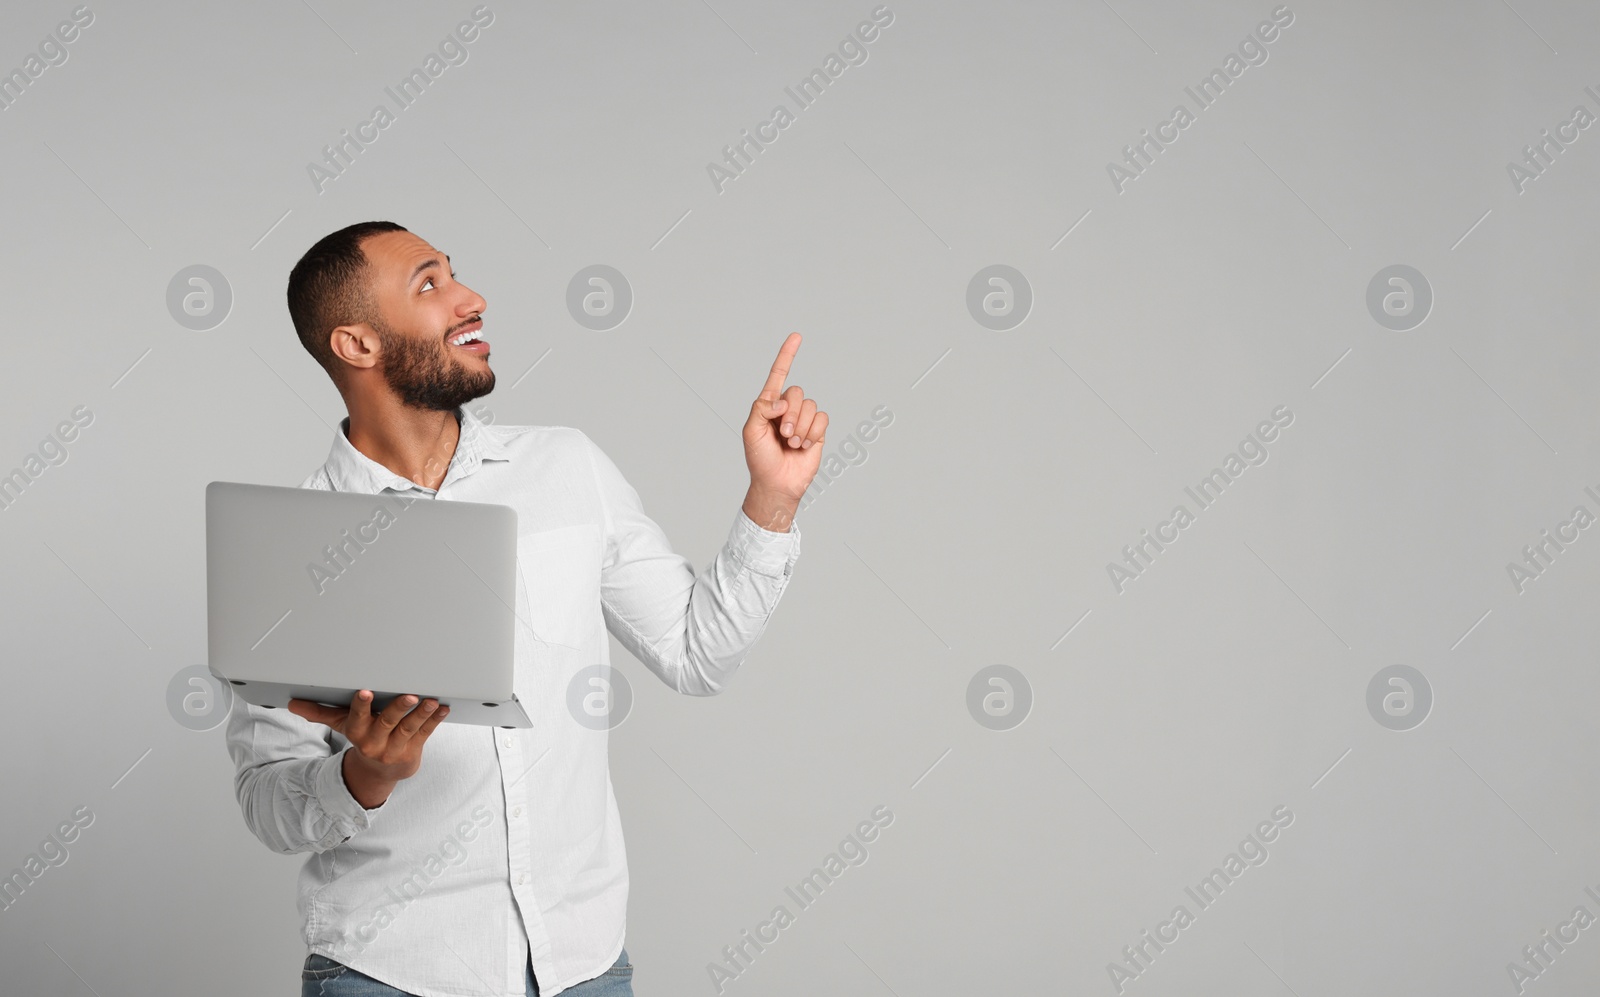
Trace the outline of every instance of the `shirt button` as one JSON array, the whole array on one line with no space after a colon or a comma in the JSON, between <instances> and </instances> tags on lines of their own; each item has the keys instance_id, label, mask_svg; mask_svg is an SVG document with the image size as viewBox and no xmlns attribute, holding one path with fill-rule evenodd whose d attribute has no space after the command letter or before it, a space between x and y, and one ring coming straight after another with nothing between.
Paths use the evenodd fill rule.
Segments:
<instances>
[{"instance_id":1,"label":"shirt button","mask_svg":"<svg viewBox=\"0 0 1600 997\"><path fill-rule=\"evenodd\" d=\"M512 746L512 738L508 736L503 739L504 746L508 748Z\"/></svg>"},{"instance_id":2,"label":"shirt button","mask_svg":"<svg viewBox=\"0 0 1600 997\"><path fill-rule=\"evenodd\" d=\"M518 885L523 885L525 882L526 876L523 874L519 874L518 879Z\"/></svg>"},{"instance_id":3,"label":"shirt button","mask_svg":"<svg viewBox=\"0 0 1600 997\"><path fill-rule=\"evenodd\" d=\"M513 817L521 817L522 809L519 805L513 809Z\"/></svg>"}]
</instances>

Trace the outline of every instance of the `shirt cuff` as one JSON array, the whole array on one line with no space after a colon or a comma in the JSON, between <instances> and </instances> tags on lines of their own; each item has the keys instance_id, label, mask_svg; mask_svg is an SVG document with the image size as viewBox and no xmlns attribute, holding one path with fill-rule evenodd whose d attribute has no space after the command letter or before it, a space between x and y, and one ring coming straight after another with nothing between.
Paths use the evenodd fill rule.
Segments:
<instances>
[{"instance_id":1,"label":"shirt cuff","mask_svg":"<svg viewBox=\"0 0 1600 997\"><path fill-rule=\"evenodd\" d=\"M743 566L756 573L777 577L788 575L800 552L800 534L796 520L791 520L789 531L781 533L766 530L754 522L741 508L736 515L727 543L734 558Z\"/></svg>"},{"instance_id":2,"label":"shirt cuff","mask_svg":"<svg viewBox=\"0 0 1600 997\"><path fill-rule=\"evenodd\" d=\"M342 774L344 752L355 749L351 747L336 753L327 758L315 776L315 785L318 801L327 815L334 819L335 823L351 832L365 829L369 822L368 815L376 812L377 808L370 810L363 807L351 794Z\"/></svg>"}]
</instances>

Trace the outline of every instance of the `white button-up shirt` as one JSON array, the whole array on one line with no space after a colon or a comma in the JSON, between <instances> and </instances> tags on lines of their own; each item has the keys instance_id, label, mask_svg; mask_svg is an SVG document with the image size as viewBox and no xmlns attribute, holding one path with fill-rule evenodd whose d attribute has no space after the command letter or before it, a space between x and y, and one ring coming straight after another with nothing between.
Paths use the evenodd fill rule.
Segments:
<instances>
[{"instance_id":1,"label":"white button-up shirt","mask_svg":"<svg viewBox=\"0 0 1600 997\"><path fill-rule=\"evenodd\" d=\"M519 516L514 688L534 724L529 730L441 723L424 746L421 767L374 810L362 808L341 776L347 737L281 709L263 709L236 699L227 723L227 744L236 767L236 793L249 829L276 853L310 852L299 876L298 904L308 948L403 991L427 997L523 997L528 959L545 997L604 973L618 958L624 943L628 877L622 831L609 773L605 723L580 724L569 711L569 690L577 673L598 663L609 677L608 631L664 682L685 695L719 693L763 632L800 552L798 526L779 534L761 528L739 510L724 546L702 574L676 552L613 462L580 430L562 427L488 425L462 407L456 453L437 491L423 488L363 455L347 439L344 419L327 460L301 487L509 505ZM450 626L448 598L441 598L438 625Z\"/></svg>"}]
</instances>

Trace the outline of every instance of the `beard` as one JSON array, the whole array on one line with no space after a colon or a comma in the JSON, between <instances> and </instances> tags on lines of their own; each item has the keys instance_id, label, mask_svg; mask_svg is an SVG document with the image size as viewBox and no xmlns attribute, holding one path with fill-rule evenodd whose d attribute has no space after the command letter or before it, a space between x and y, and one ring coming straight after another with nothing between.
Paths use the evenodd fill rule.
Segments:
<instances>
[{"instance_id":1,"label":"beard","mask_svg":"<svg viewBox=\"0 0 1600 997\"><path fill-rule=\"evenodd\" d=\"M473 372L447 352L451 348L442 337L431 343L404 336L372 316L368 320L379 337L382 354L383 375L388 385L407 406L429 410L453 411L466 403L490 393L494 388L496 379L493 371Z\"/></svg>"}]
</instances>

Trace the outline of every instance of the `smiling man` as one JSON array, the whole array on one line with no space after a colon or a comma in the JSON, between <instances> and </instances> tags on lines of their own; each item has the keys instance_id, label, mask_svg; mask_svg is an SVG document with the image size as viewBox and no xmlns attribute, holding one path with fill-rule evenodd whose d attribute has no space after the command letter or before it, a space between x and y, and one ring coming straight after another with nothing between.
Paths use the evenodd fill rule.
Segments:
<instances>
[{"instance_id":1,"label":"smiling man","mask_svg":"<svg viewBox=\"0 0 1600 997\"><path fill-rule=\"evenodd\" d=\"M606 734L568 712L569 689L609 688L609 632L659 678L681 694L704 696L720 692L762 634L800 552L795 510L819 466L828 416L785 379L801 338L788 335L742 428L750 484L723 546L702 574L671 547L615 464L583 432L569 427L485 425L464 406L494 389L483 297L456 280L448 257L395 223L368 221L325 236L295 265L288 282L288 308L302 344L329 374L348 407L327 460L301 487L510 505L519 515L515 689L534 723L530 730L441 724L448 710L408 695L373 716L369 690L345 710L292 699L288 713L236 701L226 729L239 802L250 830L276 853L311 852L299 875L299 908L309 953L302 972L303 994L486 997L567 993L582 997L630 996L632 968L624 943L628 876L620 819L609 775ZM451 593L440 593L439 625L449 626Z\"/></svg>"}]
</instances>

